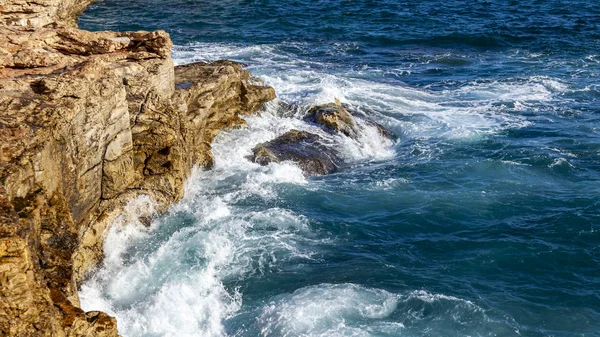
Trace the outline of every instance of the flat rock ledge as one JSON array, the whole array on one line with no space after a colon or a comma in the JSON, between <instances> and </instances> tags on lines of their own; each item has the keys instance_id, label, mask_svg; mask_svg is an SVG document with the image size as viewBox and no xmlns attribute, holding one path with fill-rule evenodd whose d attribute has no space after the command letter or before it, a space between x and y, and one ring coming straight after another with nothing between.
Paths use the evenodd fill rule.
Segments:
<instances>
[{"instance_id":1,"label":"flat rock ledge","mask_svg":"<svg viewBox=\"0 0 600 337\"><path fill-rule=\"evenodd\" d=\"M127 202L140 195L148 195L155 201L159 212L183 197L183 184L194 166L209 168L212 164L211 143L220 130L243 126L242 115L255 113L266 102L275 98L274 90L259 83L239 64L227 60L174 67L170 54L172 43L166 32L86 32L76 28L74 16L92 1L56 0L6 0L0 4L0 336L117 336L116 320L103 312L85 312L80 308L77 289L87 272L101 261L104 234Z\"/></svg>"}]
</instances>

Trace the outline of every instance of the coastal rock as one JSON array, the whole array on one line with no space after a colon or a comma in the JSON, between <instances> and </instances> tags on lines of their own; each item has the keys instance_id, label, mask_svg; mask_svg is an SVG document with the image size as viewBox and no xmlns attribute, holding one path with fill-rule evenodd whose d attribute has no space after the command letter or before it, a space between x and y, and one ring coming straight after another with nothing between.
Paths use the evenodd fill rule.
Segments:
<instances>
[{"instance_id":1,"label":"coastal rock","mask_svg":"<svg viewBox=\"0 0 600 337\"><path fill-rule=\"evenodd\" d=\"M356 137L357 132L356 128L356 124L351 114L337 100L336 103L330 103L313 107L308 111L308 115L304 118L307 120L321 125L335 132L339 132L350 137Z\"/></svg>"},{"instance_id":2,"label":"coastal rock","mask_svg":"<svg viewBox=\"0 0 600 337\"><path fill-rule=\"evenodd\" d=\"M59 22L64 23L75 23L75 16L81 12L95 1L93 0L7 0L1 3L0 25L9 26L17 26L40 27Z\"/></svg>"},{"instance_id":3,"label":"coastal rock","mask_svg":"<svg viewBox=\"0 0 600 337\"><path fill-rule=\"evenodd\" d=\"M361 125L356 121L359 120L364 124L375 127L381 136L393 140L396 138L394 134L379 123L359 117L357 117L352 114L336 99L336 103L329 103L316 106L310 109L304 119L307 121L321 125L327 130L334 132L338 132L352 138L357 138L360 131Z\"/></svg>"},{"instance_id":4,"label":"coastal rock","mask_svg":"<svg viewBox=\"0 0 600 337\"><path fill-rule=\"evenodd\" d=\"M121 214L121 209L136 196L146 195L156 202L155 212L160 212L183 196L183 184L194 166L209 168L212 164L211 143L220 130L244 125L241 115L254 113L275 96L274 90L259 83L238 63L223 61L174 67L170 54L172 43L166 32L87 32L79 30L73 25L73 14L81 11L90 1L57 0L23 1L10 0L2 3L0 18L0 336L117 336L116 320L101 312L84 312L79 307L77 287L91 268L101 261L103 240L107 229Z\"/></svg>"},{"instance_id":5,"label":"coastal rock","mask_svg":"<svg viewBox=\"0 0 600 337\"><path fill-rule=\"evenodd\" d=\"M175 67L176 84L177 88L175 101L186 109L183 134L190 161L196 163L202 163L206 167L212 166L213 160L210 150L210 143L221 130L242 127L247 124L240 116L253 113L260 109L265 102L273 100L276 96L273 88L258 84L250 81L251 74L243 69L241 64L229 61L223 60L210 63L196 63Z\"/></svg>"},{"instance_id":6,"label":"coastal rock","mask_svg":"<svg viewBox=\"0 0 600 337\"><path fill-rule=\"evenodd\" d=\"M253 154L248 158L252 161L261 165L267 165L272 162L291 161L297 163L306 176L323 175L335 172L344 163L333 147L324 145L324 139L317 134L296 130L291 130L270 141L260 144L253 149ZM394 139L394 135L380 124L360 118L355 118L337 99L336 102L317 106L310 109L304 120L321 125L327 132L343 134L354 139L358 139L359 134L365 126L375 127L382 137ZM279 104L283 114L295 115L299 109L281 102Z\"/></svg>"},{"instance_id":7,"label":"coastal rock","mask_svg":"<svg viewBox=\"0 0 600 337\"><path fill-rule=\"evenodd\" d=\"M329 174L336 171L342 161L336 154L334 149L326 146L321 143L322 139L317 135L305 131L291 130L268 142L257 145L253 150L252 161L261 165L266 165L272 162L292 161L297 163L305 175L309 176Z\"/></svg>"}]
</instances>

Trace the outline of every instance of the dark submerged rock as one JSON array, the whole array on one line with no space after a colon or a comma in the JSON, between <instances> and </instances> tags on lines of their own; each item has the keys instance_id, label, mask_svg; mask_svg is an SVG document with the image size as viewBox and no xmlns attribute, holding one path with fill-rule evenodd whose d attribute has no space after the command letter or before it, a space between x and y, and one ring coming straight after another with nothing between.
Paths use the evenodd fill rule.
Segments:
<instances>
[{"instance_id":1,"label":"dark submerged rock","mask_svg":"<svg viewBox=\"0 0 600 337\"><path fill-rule=\"evenodd\" d=\"M336 171L342 162L333 149L322 144L320 136L305 131L291 130L268 142L257 145L253 150L252 161L261 165L266 165L271 162L280 162L288 160L296 162L302 170L306 176L322 175L331 173Z\"/></svg>"}]
</instances>

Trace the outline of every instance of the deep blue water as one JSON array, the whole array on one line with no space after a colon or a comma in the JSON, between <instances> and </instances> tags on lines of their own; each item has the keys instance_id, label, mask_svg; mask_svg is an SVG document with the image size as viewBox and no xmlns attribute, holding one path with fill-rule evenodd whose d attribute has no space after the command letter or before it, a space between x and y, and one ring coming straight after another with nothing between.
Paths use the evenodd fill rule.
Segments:
<instances>
[{"instance_id":1,"label":"deep blue water","mask_svg":"<svg viewBox=\"0 0 600 337\"><path fill-rule=\"evenodd\" d=\"M86 310L103 309L117 316L121 335L128 336L600 336L600 2L594 1L362 1L105 0L90 7L79 21L88 30L167 30L176 44L173 55L176 63L226 58L245 62L251 71L276 88L281 101L302 106L296 115L284 114L277 104L269 104L259 117L248 117L249 128L221 134L215 144L215 170L196 173L188 182L186 198L146 229L136 219L137 207L151 207L150 200L138 200L108 234L104 267L81 288L82 304ZM337 97L355 111L381 123L399 135L394 144L367 130L357 141L341 136L326 136L349 164L338 174L306 179L292 162L261 167L245 160L253 146L293 128L323 132L301 120L302 111Z\"/></svg>"}]
</instances>

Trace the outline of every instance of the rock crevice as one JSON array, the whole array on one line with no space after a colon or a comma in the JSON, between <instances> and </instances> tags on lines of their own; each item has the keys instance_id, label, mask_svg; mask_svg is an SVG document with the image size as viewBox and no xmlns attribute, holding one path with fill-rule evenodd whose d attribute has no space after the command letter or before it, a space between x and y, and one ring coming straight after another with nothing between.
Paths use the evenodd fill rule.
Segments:
<instances>
[{"instance_id":1,"label":"rock crevice","mask_svg":"<svg viewBox=\"0 0 600 337\"><path fill-rule=\"evenodd\" d=\"M183 183L195 166L208 168L212 165L211 142L221 130L245 125L241 115L255 113L266 102L275 98L274 90L257 81L239 64L229 61L202 63L174 67L170 54L172 43L166 32L85 32L75 26L74 15L83 10L91 1L56 0L4 0L0 7L0 336L118 336L115 319L101 312L84 312L79 306L77 286L102 257L103 236L126 202L139 195L147 195L154 199L159 212L183 196Z\"/></svg>"}]
</instances>

